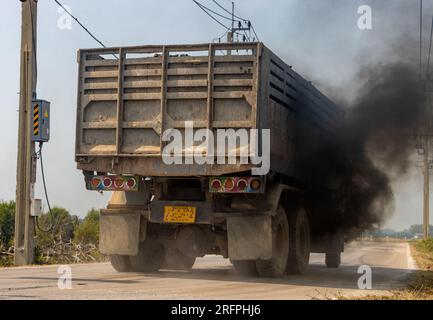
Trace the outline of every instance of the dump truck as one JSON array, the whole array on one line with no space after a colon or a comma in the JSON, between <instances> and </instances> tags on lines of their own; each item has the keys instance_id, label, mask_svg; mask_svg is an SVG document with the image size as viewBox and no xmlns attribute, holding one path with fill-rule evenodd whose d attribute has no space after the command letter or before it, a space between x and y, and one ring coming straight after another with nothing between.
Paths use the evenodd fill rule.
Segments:
<instances>
[{"instance_id":1,"label":"dump truck","mask_svg":"<svg viewBox=\"0 0 433 320\"><path fill-rule=\"evenodd\" d=\"M190 45L152 45L78 50L78 92L75 159L79 170L83 172L87 190L112 193L111 199L100 215L100 252L109 256L113 267L120 272L155 272L161 269L191 269L197 257L213 254L229 258L237 272L265 277L279 277L287 273L304 273L308 267L310 252L325 253L327 267L338 267L344 247L343 235L337 232L315 234L315 214L309 210L306 195L308 182L299 168L301 150L307 142L302 137L308 136L318 140L331 136L344 121L344 112L262 43L213 43Z\"/></svg>"}]
</instances>

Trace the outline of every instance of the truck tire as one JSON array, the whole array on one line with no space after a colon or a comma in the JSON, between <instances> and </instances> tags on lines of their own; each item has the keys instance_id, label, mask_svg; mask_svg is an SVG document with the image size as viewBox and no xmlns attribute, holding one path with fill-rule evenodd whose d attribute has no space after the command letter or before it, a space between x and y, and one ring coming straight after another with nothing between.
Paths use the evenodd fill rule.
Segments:
<instances>
[{"instance_id":1,"label":"truck tire","mask_svg":"<svg viewBox=\"0 0 433 320\"><path fill-rule=\"evenodd\" d=\"M173 270L190 271L192 268L196 260L196 257L182 256L178 258L180 259L179 260L172 264L171 263L167 264L167 268Z\"/></svg>"},{"instance_id":2,"label":"truck tire","mask_svg":"<svg viewBox=\"0 0 433 320\"><path fill-rule=\"evenodd\" d=\"M173 270L190 271L192 268L196 260L196 257L184 255L180 251L176 250L166 250L168 249L164 250L164 260L163 267L164 269Z\"/></svg>"},{"instance_id":3,"label":"truck tire","mask_svg":"<svg viewBox=\"0 0 433 320\"><path fill-rule=\"evenodd\" d=\"M157 241L150 239L140 243L138 255L134 256L129 256L132 271L137 272L154 272L158 271L161 267L163 262L164 255L163 248Z\"/></svg>"},{"instance_id":4,"label":"truck tire","mask_svg":"<svg viewBox=\"0 0 433 320\"><path fill-rule=\"evenodd\" d=\"M325 261L327 269L328 268L337 268L340 266L341 262L341 253L326 253Z\"/></svg>"},{"instance_id":5,"label":"truck tire","mask_svg":"<svg viewBox=\"0 0 433 320\"><path fill-rule=\"evenodd\" d=\"M262 277L281 277L285 273L289 254L289 226L286 213L283 207L280 204L277 209L277 214L272 219L272 236L273 240L272 247L272 258L269 260L257 260L256 264L258 275Z\"/></svg>"},{"instance_id":6,"label":"truck tire","mask_svg":"<svg viewBox=\"0 0 433 320\"><path fill-rule=\"evenodd\" d=\"M311 248L311 243L310 228L307 214L304 209L300 208L289 215L289 233L290 237L289 246L289 256L287 266L287 273L292 274L304 274L308 268Z\"/></svg>"},{"instance_id":7,"label":"truck tire","mask_svg":"<svg viewBox=\"0 0 433 320\"><path fill-rule=\"evenodd\" d=\"M234 268L236 273L243 276L257 276L257 271L256 262L253 260L231 260L231 262Z\"/></svg>"},{"instance_id":8,"label":"truck tire","mask_svg":"<svg viewBox=\"0 0 433 320\"><path fill-rule=\"evenodd\" d=\"M109 255L109 258L112 266L116 271L121 272L129 272L131 271L131 267L130 263L129 256L119 255Z\"/></svg>"}]
</instances>

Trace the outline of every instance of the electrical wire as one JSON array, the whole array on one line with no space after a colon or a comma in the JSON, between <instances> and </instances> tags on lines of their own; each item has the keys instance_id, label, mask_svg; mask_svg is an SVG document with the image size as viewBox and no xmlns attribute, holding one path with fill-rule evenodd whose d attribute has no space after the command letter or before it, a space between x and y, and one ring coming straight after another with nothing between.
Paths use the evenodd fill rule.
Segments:
<instances>
[{"instance_id":1,"label":"electrical wire","mask_svg":"<svg viewBox=\"0 0 433 320\"><path fill-rule=\"evenodd\" d=\"M51 208L46 185L44 167L43 162L42 149L43 143L39 141L39 150L36 155L37 159L41 160L40 161L42 179L45 197L47 204L51 221L50 226L48 229L44 229L40 226L38 217L36 220L36 225L39 230L44 233L50 233L56 230L58 225L59 225L60 219L61 218L55 219L55 218ZM53 222L56 220L56 223Z\"/></svg>"},{"instance_id":2,"label":"electrical wire","mask_svg":"<svg viewBox=\"0 0 433 320\"><path fill-rule=\"evenodd\" d=\"M246 32L244 29L243 32L245 36L247 41L250 42L250 37Z\"/></svg>"},{"instance_id":3,"label":"electrical wire","mask_svg":"<svg viewBox=\"0 0 433 320\"><path fill-rule=\"evenodd\" d=\"M251 28L255 36L257 41L260 41L258 36L256 32L252 23L251 24Z\"/></svg>"},{"instance_id":4,"label":"electrical wire","mask_svg":"<svg viewBox=\"0 0 433 320\"><path fill-rule=\"evenodd\" d=\"M253 25L250 20L246 19L243 18L238 15L235 15L235 14L231 12L223 6L217 1L216 0L212 0L215 4L227 13L240 20L243 20L245 22L250 22L251 24L251 28L258 42L259 40L259 38L255 30Z\"/></svg>"},{"instance_id":5,"label":"electrical wire","mask_svg":"<svg viewBox=\"0 0 433 320\"><path fill-rule=\"evenodd\" d=\"M97 38L79 21L76 17L72 15L72 13L67 10L58 0L54 0L57 4L58 5L82 27L90 36L104 48L106 48L106 46ZM119 57L115 54L114 53L112 54L118 61Z\"/></svg>"},{"instance_id":6,"label":"electrical wire","mask_svg":"<svg viewBox=\"0 0 433 320\"><path fill-rule=\"evenodd\" d=\"M230 17L225 16L209 8L195 0L193 0L197 5L203 9L205 9L210 12L211 12L216 15L222 18L226 19L230 21L232 21L232 18Z\"/></svg>"},{"instance_id":7,"label":"electrical wire","mask_svg":"<svg viewBox=\"0 0 433 320\"><path fill-rule=\"evenodd\" d=\"M221 42L221 39L225 37L229 31L230 29L229 27L221 36L213 39L213 43L214 42L216 41Z\"/></svg>"},{"instance_id":8,"label":"electrical wire","mask_svg":"<svg viewBox=\"0 0 433 320\"><path fill-rule=\"evenodd\" d=\"M202 5L197 2L198 1L193 0L194 3L210 17L220 25L227 29L230 29L230 27L228 27L221 22L213 16L207 11L202 7Z\"/></svg>"},{"instance_id":9,"label":"electrical wire","mask_svg":"<svg viewBox=\"0 0 433 320\"><path fill-rule=\"evenodd\" d=\"M238 19L245 21L245 22L248 21L248 20L238 16L234 14L227 9L215 0L212 0L215 4L227 13Z\"/></svg>"},{"instance_id":10,"label":"electrical wire","mask_svg":"<svg viewBox=\"0 0 433 320\"><path fill-rule=\"evenodd\" d=\"M88 28L87 28L70 12L57 0L54 0L57 4L59 6L71 17L81 26L84 30L85 31L97 42L104 48L106 48L106 46L95 36L90 32Z\"/></svg>"}]
</instances>

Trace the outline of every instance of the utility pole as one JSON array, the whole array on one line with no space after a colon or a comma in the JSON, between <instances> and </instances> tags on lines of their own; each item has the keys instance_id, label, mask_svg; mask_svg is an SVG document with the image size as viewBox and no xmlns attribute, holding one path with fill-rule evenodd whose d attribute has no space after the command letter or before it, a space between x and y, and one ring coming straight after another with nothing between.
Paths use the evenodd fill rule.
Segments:
<instances>
[{"instance_id":1,"label":"utility pole","mask_svg":"<svg viewBox=\"0 0 433 320\"><path fill-rule=\"evenodd\" d=\"M237 32L241 31L245 32L246 31L250 32L250 37L251 35L251 22L249 21L244 21L244 23L247 22L247 27L243 27L242 22L238 20L238 27L235 27L235 22L236 22L235 18L240 18L235 15L235 4L236 3L232 2L231 19L231 25L230 30L227 34L227 42L230 43L234 42L234 37ZM247 36L244 36L244 41L246 41ZM249 42L249 38L248 36L248 40Z\"/></svg>"},{"instance_id":2,"label":"utility pole","mask_svg":"<svg viewBox=\"0 0 433 320\"><path fill-rule=\"evenodd\" d=\"M429 237L429 181L429 166L430 168L429 159L429 152L430 136L426 133L424 140L424 186L423 209L423 233L424 239L428 239Z\"/></svg>"},{"instance_id":3,"label":"utility pole","mask_svg":"<svg viewBox=\"0 0 433 320\"><path fill-rule=\"evenodd\" d=\"M19 115L18 144L16 198L14 252L14 261L15 265L27 265L32 263L34 258L34 250L35 218L31 216L31 204L34 193L34 185L36 177L36 168L35 143L31 141L31 135L33 131L33 116L32 99L36 99L36 84L37 78L36 55L36 36L37 14L37 0L20 0L22 8L21 53Z\"/></svg>"},{"instance_id":4,"label":"utility pole","mask_svg":"<svg viewBox=\"0 0 433 320\"><path fill-rule=\"evenodd\" d=\"M432 26L431 30L429 52L427 62L427 67L426 78L423 79L422 43L423 38L423 0L420 0L420 27L419 33L420 37L419 52L419 78L424 87L428 100L428 110L427 114L428 116L426 126L420 136L416 134L417 145L417 149L423 153L423 170L424 180L423 203L423 235L424 239L429 239L429 227L430 229L429 220L429 179L430 169L429 152L432 135L433 123L433 116L431 91L429 88L433 82L430 78L430 56L432 47L433 27L433 16L432 19Z\"/></svg>"},{"instance_id":5,"label":"utility pole","mask_svg":"<svg viewBox=\"0 0 433 320\"><path fill-rule=\"evenodd\" d=\"M232 43L234 40L234 35L233 31L234 27L234 11L235 5L233 1L232 3L231 20L231 25L230 30L227 34L227 41L228 43ZM231 51L228 51L228 54L231 55Z\"/></svg>"}]
</instances>

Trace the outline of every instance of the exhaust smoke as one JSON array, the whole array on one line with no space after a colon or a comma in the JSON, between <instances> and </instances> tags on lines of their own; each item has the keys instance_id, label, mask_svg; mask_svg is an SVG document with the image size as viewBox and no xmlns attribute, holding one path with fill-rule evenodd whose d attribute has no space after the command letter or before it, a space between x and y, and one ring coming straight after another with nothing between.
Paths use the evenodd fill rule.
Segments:
<instances>
[{"instance_id":1,"label":"exhaust smoke","mask_svg":"<svg viewBox=\"0 0 433 320\"><path fill-rule=\"evenodd\" d=\"M358 76L361 86L354 102L346 107L346 117L344 126L338 129L336 135L327 137L318 144L305 142L312 138L307 136L302 137L305 148L299 158L302 171L309 181L308 200L309 211L313 216L312 232L319 235L331 232L342 231L346 234L358 232L378 225L392 213L394 196L391 184L394 179L401 178L408 170L408 163L415 150L414 133L426 120L426 95L419 79L418 70L408 62L397 62L365 67Z\"/></svg>"}]
</instances>

